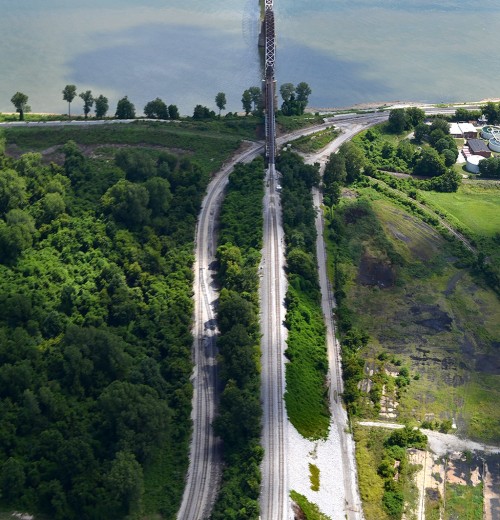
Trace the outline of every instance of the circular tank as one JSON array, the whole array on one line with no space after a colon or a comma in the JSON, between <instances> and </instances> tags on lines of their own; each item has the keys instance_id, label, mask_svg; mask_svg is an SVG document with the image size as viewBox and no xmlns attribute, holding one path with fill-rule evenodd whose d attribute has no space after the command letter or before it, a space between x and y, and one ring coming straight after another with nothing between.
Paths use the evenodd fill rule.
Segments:
<instances>
[{"instance_id":1,"label":"circular tank","mask_svg":"<svg viewBox=\"0 0 500 520\"><path fill-rule=\"evenodd\" d=\"M479 162L484 159L485 159L485 157L478 155L472 155L468 157L467 156L466 165L466 169L468 172L476 174L479 173Z\"/></svg>"},{"instance_id":2,"label":"circular tank","mask_svg":"<svg viewBox=\"0 0 500 520\"><path fill-rule=\"evenodd\" d=\"M488 146L492 151L496 152L500 152L500 133L496 133L489 141Z\"/></svg>"},{"instance_id":3,"label":"circular tank","mask_svg":"<svg viewBox=\"0 0 500 520\"><path fill-rule=\"evenodd\" d=\"M500 132L500 127L488 125L488 126L483 127L481 131L481 137L488 140L496 136L495 134L499 134Z\"/></svg>"}]
</instances>

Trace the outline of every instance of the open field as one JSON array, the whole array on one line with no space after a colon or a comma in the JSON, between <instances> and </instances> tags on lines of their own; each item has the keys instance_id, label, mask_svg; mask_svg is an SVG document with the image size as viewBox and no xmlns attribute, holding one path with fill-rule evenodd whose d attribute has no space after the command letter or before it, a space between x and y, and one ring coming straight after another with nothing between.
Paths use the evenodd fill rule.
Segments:
<instances>
[{"instance_id":1,"label":"open field","mask_svg":"<svg viewBox=\"0 0 500 520\"><path fill-rule=\"evenodd\" d=\"M493 237L496 233L500 233L500 184L490 183L482 181L478 181L474 183L463 184L456 193L421 192L422 198L429 201L436 207L445 211L450 214L472 231L475 235L480 236Z\"/></svg>"},{"instance_id":2,"label":"open field","mask_svg":"<svg viewBox=\"0 0 500 520\"><path fill-rule=\"evenodd\" d=\"M187 153L207 171L217 170L228 156L238 148L242 139L256 139L256 118L241 119L236 121L190 122L176 123L137 122L121 125L106 125L83 127L79 126L71 127L67 126L57 127L43 126L6 128L1 130L6 140L6 152L10 155L17 156L27 151L37 151L49 156L47 160L55 160L50 156L56 153L59 146L71 140L88 147L92 153L97 148L107 146L127 146L148 147Z\"/></svg>"},{"instance_id":3,"label":"open field","mask_svg":"<svg viewBox=\"0 0 500 520\"><path fill-rule=\"evenodd\" d=\"M493 292L478 285L466 268L459 267L459 251L429 226L369 189L362 189L362 193L370 199L371 207L382 229L379 237L357 235L364 224L362 216L346 226L345 234L349 239L351 262L343 267L349 278L346 302L351 311L354 325L370 334L370 340L363 353L368 368L376 369L378 355L383 351L396 356L410 371L410 384L397 391L399 404L397 414L401 420L434 421L452 420L456 422L458 432L479 440L498 442L500 438L500 410L497 405L500 398L500 304ZM399 367L391 367L389 362L387 368L397 372ZM354 211L348 214L353 219Z\"/></svg>"},{"instance_id":4,"label":"open field","mask_svg":"<svg viewBox=\"0 0 500 520\"><path fill-rule=\"evenodd\" d=\"M340 131L335 129L332 125L332 127L300 137L291 142L293 150L302 153L311 153L319 151L340 135Z\"/></svg>"}]
</instances>

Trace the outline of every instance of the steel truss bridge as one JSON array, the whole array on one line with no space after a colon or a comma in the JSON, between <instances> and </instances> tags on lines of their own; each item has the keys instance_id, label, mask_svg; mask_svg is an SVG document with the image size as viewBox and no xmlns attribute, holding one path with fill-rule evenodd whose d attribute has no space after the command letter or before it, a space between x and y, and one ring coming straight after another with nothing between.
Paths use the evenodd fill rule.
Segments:
<instances>
[{"instance_id":1,"label":"steel truss bridge","mask_svg":"<svg viewBox=\"0 0 500 520\"><path fill-rule=\"evenodd\" d=\"M265 16L264 20L265 42L265 61L263 85L263 90L265 109L265 154L270 164L274 164L276 152L275 98L276 99L275 91L276 87L275 74L276 41L275 30L275 22L273 6L273 0L265 0Z\"/></svg>"}]
</instances>

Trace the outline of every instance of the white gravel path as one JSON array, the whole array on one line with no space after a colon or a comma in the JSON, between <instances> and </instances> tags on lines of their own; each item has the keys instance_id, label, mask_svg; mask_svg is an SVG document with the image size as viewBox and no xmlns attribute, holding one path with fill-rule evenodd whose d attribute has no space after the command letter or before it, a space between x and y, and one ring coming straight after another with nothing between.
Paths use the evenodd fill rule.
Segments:
<instances>
[{"instance_id":1,"label":"white gravel path","mask_svg":"<svg viewBox=\"0 0 500 520\"><path fill-rule=\"evenodd\" d=\"M293 455L288 462L289 489L306 496L309 501L317 505L323 513L327 515L333 520L345 520L344 501L343 468L340 457L340 444L337 427L333 424L330 425L330 433L327 440L311 441L303 438L289 422L288 438L289 446L289 453ZM320 469L320 491L311 491L309 464L315 464Z\"/></svg>"}]
</instances>

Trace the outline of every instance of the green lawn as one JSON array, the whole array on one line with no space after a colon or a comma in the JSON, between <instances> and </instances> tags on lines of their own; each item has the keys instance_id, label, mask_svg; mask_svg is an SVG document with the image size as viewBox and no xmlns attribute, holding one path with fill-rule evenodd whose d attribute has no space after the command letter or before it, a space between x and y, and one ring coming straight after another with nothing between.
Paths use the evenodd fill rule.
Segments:
<instances>
[{"instance_id":1,"label":"green lawn","mask_svg":"<svg viewBox=\"0 0 500 520\"><path fill-rule=\"evenodd\" d=\"M491 183L482 186L478 180L475 184L463 184L456 193L422 192L422 196L439 208L449 213L478 236L487 236L491 237L500 232L500 184L495 185Z\"/></svg>"}]
</instances>

